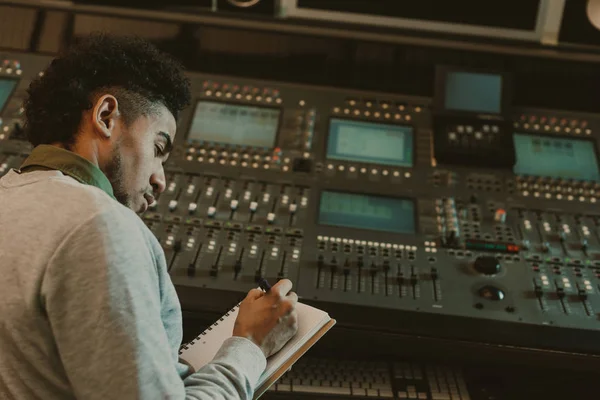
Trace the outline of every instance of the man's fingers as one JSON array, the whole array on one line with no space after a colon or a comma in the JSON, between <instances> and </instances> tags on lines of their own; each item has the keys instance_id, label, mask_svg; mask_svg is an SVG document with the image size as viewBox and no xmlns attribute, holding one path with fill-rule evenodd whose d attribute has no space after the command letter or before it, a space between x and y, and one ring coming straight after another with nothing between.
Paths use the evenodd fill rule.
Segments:
<instances>
[{"instance_id":1,"label":"man's fingers","mask_svg":"<svg viewBox=\"0 0 600 400\"><path fill-rule=\"evenodd\" d=\"M277 294L282 297L284 297L289 293L293 286L292 282L288 279L282 279L276 284L271 288L271 291Z\"/></svg>"},{"instance_id":2,"label":"man's fingers","mask_svg":"<svg viewBox=\"0 0 600 400\"><path fill-rule=\"evenodd\" d=\"M261 290L256 288L249 291L246 297L246 299L256 300L264 295L264 292Z\"/></svg>"},{"instance_id":3,"label":"man's fingers","mask_svg":"<svg viewBox=\"0 0 600 400\"><path fill-rule=\"evenodd\" d=\"M290 301L294 306L298 301L298 297L297 293L293 292L289 292L287 296L286 297L287 300Z\"/></svg>"}]
</instances>

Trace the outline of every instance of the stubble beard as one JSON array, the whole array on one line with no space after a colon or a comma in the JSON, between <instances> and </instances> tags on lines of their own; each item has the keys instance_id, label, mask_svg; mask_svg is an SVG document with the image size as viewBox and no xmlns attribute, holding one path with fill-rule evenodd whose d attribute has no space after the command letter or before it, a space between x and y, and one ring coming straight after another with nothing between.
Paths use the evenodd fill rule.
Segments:
<instances>
[{"instance_id":1,"label":"stubble beard","mask_svg":"<svg viewBox=\"0 0 600 400\"><path fill-rule=\"evenodd\" d=\"M110 163L106 167L105 173L112 186L114 195L117 201L127 207L130 207L130 200L125 185L123 173L123 168L122 156L120 150L120 144L117 144L113 150Z\"/></svg>"}]
</instances>

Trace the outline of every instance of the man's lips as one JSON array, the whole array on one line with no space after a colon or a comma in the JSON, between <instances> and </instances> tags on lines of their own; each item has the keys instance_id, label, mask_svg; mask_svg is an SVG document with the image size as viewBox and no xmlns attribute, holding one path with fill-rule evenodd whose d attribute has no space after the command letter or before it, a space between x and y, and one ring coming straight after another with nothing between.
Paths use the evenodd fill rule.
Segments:
<instances>
[{"instance_id":1,"label":"man's lips","mask_svg":"<svg viewBox=\"0 0 600 400\"><path fill-rule=\"evenodd\" d=\"M144 195L144 199L146 200L146 204L144 206L143 212L147 210L149 208L153 206L156 202L156 201L153 195L147 193L145 194Z\"/></svg>"}]
</instances>

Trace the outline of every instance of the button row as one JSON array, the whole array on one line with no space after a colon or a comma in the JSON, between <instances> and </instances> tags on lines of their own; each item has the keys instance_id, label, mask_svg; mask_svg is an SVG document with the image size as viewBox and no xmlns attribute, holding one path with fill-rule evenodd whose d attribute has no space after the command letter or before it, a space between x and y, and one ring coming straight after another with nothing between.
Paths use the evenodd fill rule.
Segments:
<instances>
[{"instance_id":1,"label":"button row","mask_svg":"<svg viewBox=\"0 0 600 400\"><path fill-rule=\"evenodd\" d=\"M20 62L17 60L9 60L5 59L0 66L0 73L11 74L21 75L22 73Z\"/></svg>"},{"instance_id":2,"label":"button row","mask_svg":"<svg viewBox=\"0 0 600 400\"><path fill-rule=\"evenodd\" d=\"M281 155L281 151L270 153L254 154L223 151L211 150L207 150L202 148L198 149L192 147L187 149L188 156L192 156L196 155L206 157L217 157L226 158L241 159L249 161L277 161L282 160ZM286 157L282 159L284 163L289 163L291 158Z\"/></svg>"},{"instance_id":3,"label":"button row","mask_svg":"<svg viewBox=\"0 0 600 400\"><path fill-rule=\"evenodd\" d=\"M457 125L456 128L456 132L461 133L466 133L468 134L480 132L482 131L486 133L498 133L500 128L496 125L492 125L484 124L486 125L482 125L480 129L469 125Z\"/></svg>"},{"instance_id":4,"label":"button row","mask_svg":"<svg viewBox=\"0 0 600 400\"><path fill-rule=\"evenodd\" d=\"M363 101L355 99L347 99L345 103L352 107L357 107L363 106L370 109L373 108L379 108L385 111L402 111L400 112L410 111L411 107L413 112L419 113L423 111L424 107L420 106L408 106L404 103L401 103L389 101L385 101L365 100Z\"/></svg>"},{"instance_id":5,"label":"button row","mask_svg":"<svg viewBox=\"0 0 600 400\"><path fill-rule=\"evenodd\" d=\"M493 140L493 135L488 133L484 135L481 131L477 131L473 133L473 137L477 140L482 140L485 136L489 141ZM464 138L467 136L464 134L458 134L452 131L448 133L448 139L451 141L456 141L459 139L459 135L460 136Z\"/></svg>"},{"instance_id":6,"label":"button row","mask_svg":"<svg viewBox=\"0 0 600 400\"><path fill-rule=\"evenodd\" d=\"M327 166L327 170L332 171L336 170L342 172L347 170L351 173L356 173L358 172L362 174L379 175L386 176L390 175L394 177L399 177L403 176L406 178L411 178L412 175L411 172L391 171L384 169L382 170L375 168L360 167L340 165L328 164Z\"/></svg>"},{"instance_id":7,"label":"button row","mask_svg":"<svg viewBox=\"0 0 600 400\"><path fill-rule=\"evenodd\" d=\"M241 100L260 102L282 104L282 99L278 97L274 99L272 96L268 96L264 97L260 95L255 96L251 94L246 94L226 92L218 91L213 91L209 89L204 91L204 95L208 97L212 97L213 96L219 98L224 97L222 98Z\"/></svg>"},{"instance_id":8,"label":"button row","mask_svg":"<svg viewBox=\"0 0 600 400\"><path fill-rule=\"evenodd\" d=\"M600 195L600 191L595 189L578 187L568 186L562 186L546 184L539 184L535 183L531 184L526 183L518 184L518 189L524 190L537 191L541 190L543 191L547 191L551 193L558 193L578 195L593 196L597 197Z\"/></svg>"},{"instance_id":9,"label":"button row","mask_svg":"<svg viewBox=\"0 0 600 400\"><path fill-rule=\"evenodd\" d=\"M408 114L403 114L387 112L383 112L375 111L373 112L368 110L362 111L358 109L353 109L336 107L332 109L334 114L343 114L349 116L374 118L377 119L383 119L399 121L412 121L412 116Z\"/></svg>"},{"instance_id":10,"label":"button row","mask_svg":"<svg viewBox=\"0 0 600 400\"><path fill-rule=\"evenodd\" d=\"M400 250L415 251L417 250L417 246L404 245L400 244L394 244L381 242L377 242L361 240L323 236L320 235L316 237L318 241L336 243L353 244L365 246L377 247Z\"/></svg>"},{"instance_id":11,"label":"button row","mask_svg":"<svg viewBox=\"0 0 600 400\"><path fill-rule=\"evenodd\" d=\"M210 206L206 208L208 218L214 218L218 209L214 206ZM196 213L198 209L198 204L193 202L188 204L188 211L191 216ZM176 200L170 200L168 205L169 211L173 212L177 210L179 202ZM248 208L251 213L255 213L258 209L258 204L255 200L249 203ZM239 200L231 200L230 205L230 209L233 211L237 211L239 207ZM273 223L275 220L276 214L270 211L267 215L267 223ZM289 205L288 210L291 214L295 214L298 209L298 205L294 203ZM156 202L148 208L153 211L157 209Z\"/></svg>"},{"instance_id":12,"label":"button row","mask_svg":"<svg viewBox=\"0 0 600 400\"><path fill-rule=\"evenodd\" d=\"M527 190L524 190L520 193L525 197L530 197L541 198L551 200L551 199L573 201L586 202L595 203L598 201L596 197L592 197L580 196L569 194L562 194L560 193L556 194L533 191L531 192Z\"/></svg>"},{"instance_id":13,"label":"button row","mask_svg":"<svg viewBox=\"0 0 600 400\"><path fill-rule=\"evenodd\" d=\"M589 122L585 120L570 119L564 118L552 117L529 115L530 116L522 114L518 120L522 123L528 123L533 125L538 123L542 125L552 125L569 126L572 128L580 127L581 128L587 128Z\"/></svg>"},{"instance_id":14,"label":"button row","mask_svg":"<svg viewBox=\"0 0 600 400\"><path fill-rule=\"evenodd\" d=\"M247 85L243 85L226 83L215 82L211 81L203 81L203 89L219 90L235 92L250 93L257 95L257 94L261 94L266 96L269 95L275 97L279 97L280 93L278 89L265 88L261 88Z\"/></svg>"},{"instance_id":15,"label":"button row","mask_svg":"<svg viewBox=\"0 0 600 400\"><path fill-rule=\"evenodd\" d=\"M187 156L185 160L189 161L206 162L210 164L217 164L225 166L226 165L234 167L240 166L243 167L247 167L269 169L278 167L279 163L275 164L264 163L248 161L239 161L235 159L227 160L222 158L204 157L200 156L196 158L192 156ZM284 165L280 167L284 171L289 171L290 167L288 165Z\"/></svg>"},{"instance_id":16,"label":"button row","mask_svg":"<svg viewBox=\"0 0 600 400\"><path fill-rule=\"evenodd\" d=\"M584 129L578 127L576 128L556 126L533 124L526 123L522 124L515 122L514 125L515 128L522 128L528 130L541 131L545 132L566 133L568 134L571 133L578 135L583 134L587 135L591 135L592 130L588 128Z\"/></svg>"},{"instance_id":17,"label":"button row","mask_svg":"<svg viewBox=\"0 0 600 400\"><path fill-rule=\"evenodd\" d=\"M579 187L587 188L591 189L592 187L597 190L600 190L600 183L596 182L586 181L581 181L568 179L548 177L534 176L519 175L516 176L517 186L524 185L528 185L535 188L542 187L545 185L565 185L570 186L574 188Z\"/></svg>"}]
</instances>

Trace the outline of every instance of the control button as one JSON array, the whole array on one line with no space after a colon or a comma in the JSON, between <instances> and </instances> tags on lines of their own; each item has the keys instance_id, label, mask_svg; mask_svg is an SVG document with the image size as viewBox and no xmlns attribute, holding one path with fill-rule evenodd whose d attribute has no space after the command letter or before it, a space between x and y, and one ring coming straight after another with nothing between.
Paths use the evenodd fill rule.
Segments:
<instances>
[{"instance_id":1,"label":"control button","mask_svg":"<svg viewBox=\"0 0 600 400\"><path fill-rule=\"evenodd\" d=\"M542 250L545 254L546 253L550 252L550 246L549 242L543 242L542 245Z\"/></svg>"},{"instance_id":2,"label":"control button","mask_svg":"<svg viewBox=\"0 0 600 400\"><path fill-rule=\"evenodd\" d=\"M505 223L507 214L505 210L503 209L497 209L495 212L494 219L496 222L501 223Z\"/></svg>"},{"instance_id":3,"label":"control button","mask_svg":"<svg viewBox=\"0 0 600 400\"><path fill-rule=\"evenodd\" d=\"M231 200L230 204L230 208L233 210L236 210L238 208L238 204L239 204L238 200L234 199L235 200Z\"/></svg>"},{"instance_id":4,"label":"control button","mask_svg":"<svg viewBox=\"0 0 600 400\"><path fill-rule=\"evenodd\" d=\"M168 207L170 211L174 211L177 207L178 202L176 201L178 200L171 200L169 203Z\"/></svg>"},{"instance_id":5,"label":"control button","mask_svg":"<svg viewBox=\"0 0 600 400\"><path fill-rule=\"evenodd\" d=\"M297 158L293 160L292 168L294 172L303 172L310 173L312 170L312 160L304 158Z\"/></svg>"},{"instance_id":6,"label":"control button","mask_svg":"<svg viewBox=\"0 0 600 400\"><path fill-rule=\"evenodd\" d=\"M197 204L195 203L190 203L188 207L188 210L189 214L194 214L197 209Z\"/></svg>"},{"instance_id":7,"label":"control button","mask_svg":"<svg viewBox=\"0 0 600 400\"><path fill-rule=\"evenodd\" d=\"M505 297L505 293L499 288L494 286L488 285L483 287L478 291L479 296L486 299L494 301L500 301L504 299Z\"/></svg>"},{"instance_id":8,"label":"control button","mask_svg":"<svg viewBox=\"0 0 600 400\"><path fill-rule=\"evenodd\" d=\"M289 212L292 214L294 214L297 210L297 204L293 203L294 204L290 204L289 208Z\"/></svg>"},{"instance_id":9,"label":"control button","mask_svg":"<svg viewBox=\"0 0 600 400\"><path fill-rule=\"evenodd\" d=\"M274 222L275 218L275 214L273 213L268 213L267 218L267 222L271 224L272 223Z\"/></svg>"},{"instance_id":10,"label":"control button","mask_svg":"<svg viewBox=\"0 0 600 400\"><path fill-rule=\"evenodd\" d=\"M208 209L207 213L208 217L214 217L216 213L216 208L214 206L210 206Z\"/></svg>"},{"instance_id":11,"label":"control button","mask_svg":"<svg viewBox=\"0 0 600 400\"><path fill-rule=\"evenodd\" d=\"M259 204L255 201L252 201L249 206L250 211L252 212L256 212L258 205Z\"/></svg>"},{"instance_id":12,"label":"control button","mask_svg":"<svg viewBox=\"0 0 600 400\"><path fill-rule=\"evenodd\" d=\"M479 256L475 261L473 266L476 271L482 274L487 275L494 275L500 272L501 267L498 261L495 257L489 256Z\"/></svg>"}]
</instances>

